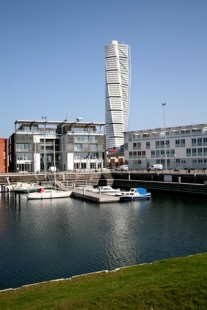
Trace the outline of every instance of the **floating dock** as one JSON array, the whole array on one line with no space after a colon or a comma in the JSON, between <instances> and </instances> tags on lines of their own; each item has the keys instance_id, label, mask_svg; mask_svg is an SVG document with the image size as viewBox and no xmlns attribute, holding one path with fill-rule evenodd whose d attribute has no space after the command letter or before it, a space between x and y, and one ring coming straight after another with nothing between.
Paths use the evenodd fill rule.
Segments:
<instances>
[{"instance_id":1,"label":"floating dock","mask_svg":"<svg viewBox=\"0 0 207 310\"><path fill-rule=\"evenodd\" d=\"M89 191L88 191L84 189L78 189L74 188L76 189L72 189L72 192L71 197L76 198L78 198L91 201L97 203L104 203L119 202L120 200L120 198L116 196L107 195L107 194L96 193Z\"/></svg>"}]
</instances>

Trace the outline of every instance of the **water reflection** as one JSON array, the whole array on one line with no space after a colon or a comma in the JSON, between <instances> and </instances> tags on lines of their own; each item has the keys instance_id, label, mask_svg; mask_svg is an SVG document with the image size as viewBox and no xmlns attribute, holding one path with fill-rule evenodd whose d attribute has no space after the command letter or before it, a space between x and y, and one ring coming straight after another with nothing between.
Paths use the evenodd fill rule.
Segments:
<instances>
[{"instance_id":1,"label":"water reflection","mask_svg":"<svg viewBox=\"0 0 207 310\"><path fill-rule=\"evenodd\" d=\"M99 205L70 198L56 200L28 201L24 195L21 196L21 202L20 207L12 195L0 196L0 289L19 286L25 284L70 276L84 273L153 261L163 258L185 255L207 251L207 205L206 201L174 196L175 197L153 195L152 201L138 201L122 203L112 203Z\"/></svg>"}]
</instances>

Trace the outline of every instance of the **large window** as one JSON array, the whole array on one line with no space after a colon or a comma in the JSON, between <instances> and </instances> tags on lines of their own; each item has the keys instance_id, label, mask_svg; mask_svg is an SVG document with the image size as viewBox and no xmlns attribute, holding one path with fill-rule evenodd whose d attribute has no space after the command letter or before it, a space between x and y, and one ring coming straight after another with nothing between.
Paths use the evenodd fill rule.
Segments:
<instances>
[{"instance_id":1,"label":"large window","mask_svg":"<svg viewBox=\"0 0 207 310\"><path fill-rule=\"evenodd\" d=\"M196 139L194 138L192 138L192 146L196 146Z\"/></svg>"},{"instance_id":2,"label":"large window","mask_svg":"<svg viewBox=\"0 0 207 310\"><path fill-rule=\"evenodd\" d=\"M77 151L81 151L82 149L82 144L74 144L74 150Z\"/></svg>"},{"instance_id":3,"label":"large window","mask_svg":"<svg viewBox=\"0 0 207 310\"><path fill-rule=\"evenodd\" d=\"M197 149L196 148L192 148L192 156L196 156L197 154Z\"/></svg>"},{"instance_id":4,"label":"large window","mask_svg":"<svg viewBox=\"0 0 207 310\"><path fill-rule=\"evenodd\" d=\"M180 140L175 140L175 147L180 147Z\"/></svg>"},{"instance_id":5,"label":"large window","mask_svg":"<svg viewBox=\"0 0 207 310\"><path fill-rule=\"evenodd\" d=\"M197 144L198 146L202 146L202 138L197 138Z\"/></svg>"},{"instance_id":6,"label":"large window","mask_svg":"<svg viewBox=\"0 0 207 310\"><path fill-rule=\"evenodd\" d=\"M185 147L185 139L181 139L181 147Z\"/></svg>"},{"instance_id":7,"label":"large window","mask_svg":"<svg viewBox=\"0 0 207 310\"><path fill-rule=\"evenodd\" d=\"M150 149L150 142L146 142L146 149Z\"/></svg>"},{"instance_id":8,"label":"large window","mask_svg":"<svg viewBox=\"0 0 207 310\"><path fill-rule=\"evenodd\" d=\"M33 159L33 154L31 153L26 153L20 152L22 153L17 152L16 155L17 160L21 160L26 161L27 160L32 161Z\"/></svg>"},{"instance_id":9,"label":"large window","mask_svg":"<svg viewBox=\"0 0 207 310\"><path fill-rule=\"evenodd\" d=\"M97 144L90 144L90 151L93 151L94 152L98 150Z\"/></svg>"},{"instance_id":10,"label":"large window","mask_svg":"<svg viewBox=\"0 0 207 310\"><path fill-rule=\"evenodd\" d=\"M198 148L198 156L202 156L202 148Z\"/></svg>"},{"instance_id":11,"label":"large window","mask_svg":"<svg viewBox=\"0 0 207 310\"><path fill-rule=\"evenodd\" d=\"M186 150L186 156L188 156L186 157L191 156L191 150L192 149L188 148Z\"/></svg>"},{"instance_id":12,"label":"large window","mask_svg":"<svg viewBox=\"0 0 207 310\"><path fill-rule=\"evenodd\" d=\"M16 151L25 151L29 150L29 144L18 144L17 142L16 147Z\"/></svg>"}]
</instances>

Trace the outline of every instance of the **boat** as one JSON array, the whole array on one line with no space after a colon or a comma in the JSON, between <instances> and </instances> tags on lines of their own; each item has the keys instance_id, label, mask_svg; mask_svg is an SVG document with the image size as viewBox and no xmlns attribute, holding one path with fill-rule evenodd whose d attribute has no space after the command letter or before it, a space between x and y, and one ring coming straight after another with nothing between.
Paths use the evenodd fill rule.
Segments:
<instances>
[{"instance_id":1,"label":"boat","mask_svg":"<svg viewBox=\"0 0 207 310\"><path fill-rule=\"evenodd\" d=\"M105 194L110 195L115 195L121 192L120 189L115 189L110 186L101 186L103 187L96 188L92 190L92 192L97 193Z\"/></svg>"},{"instance_id":2,"label":"boat","mask_svg":"<svg viewBox=\"0 0 207 310\"><path fill-rule=\"evenodd\" d=\"M35 183L31 183L17 182L15 186L13 186L12 191L15 193L21 193L36 192L40 191L41 187L42 189L43 187Z\"/></svg>"},{"instance_id":3,"label":"boat","mask_svg":"<svg viewBox=\"0 0 207 310\"><path fill-rule=\"evenodd\" d=\"M41 188L39 192L35 192L27 194L27 199L29 200L42 199L46 199L63 198L70 197L70 196L72 192L71 190L69 191L65 191L58 189L47 189Z\"/></svg>"},{"instance_id":4,"label":"boat","mask_svg":"<svg viewBox=\"0 0 207 310\"><path fill-rule=\"evenodd\" d=\"M151 193L148 193L146 189L144 188L131 188L130 190L125 192L121 192L120 199L120 201L124 201L139 200L151 200Z\"/></svg>"}]
</instances>

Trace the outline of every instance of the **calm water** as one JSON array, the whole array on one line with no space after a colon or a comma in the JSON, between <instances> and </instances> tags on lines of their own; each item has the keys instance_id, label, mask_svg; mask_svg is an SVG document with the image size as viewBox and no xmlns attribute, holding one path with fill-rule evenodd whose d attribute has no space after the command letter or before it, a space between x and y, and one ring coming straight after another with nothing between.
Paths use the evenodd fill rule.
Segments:
<instances>
[{"instance_id":1,"label":"calm water","mask_svg":"<svg viewBox=\"0 0 207 310\"><path fill-rule=\"evenodd\" d=\"M19 287L26 284L60 278L65 278L84 273L153 261L165 258L181 256L207 251L207 200L201 199L153 195L151 201L116 203L103 204L99 205L70 198L48 201L28 201L24 195L21 196L21 207L15 205L14 196L10 194L0 195L0 289Z\"/></svg>"}]
</instances>

